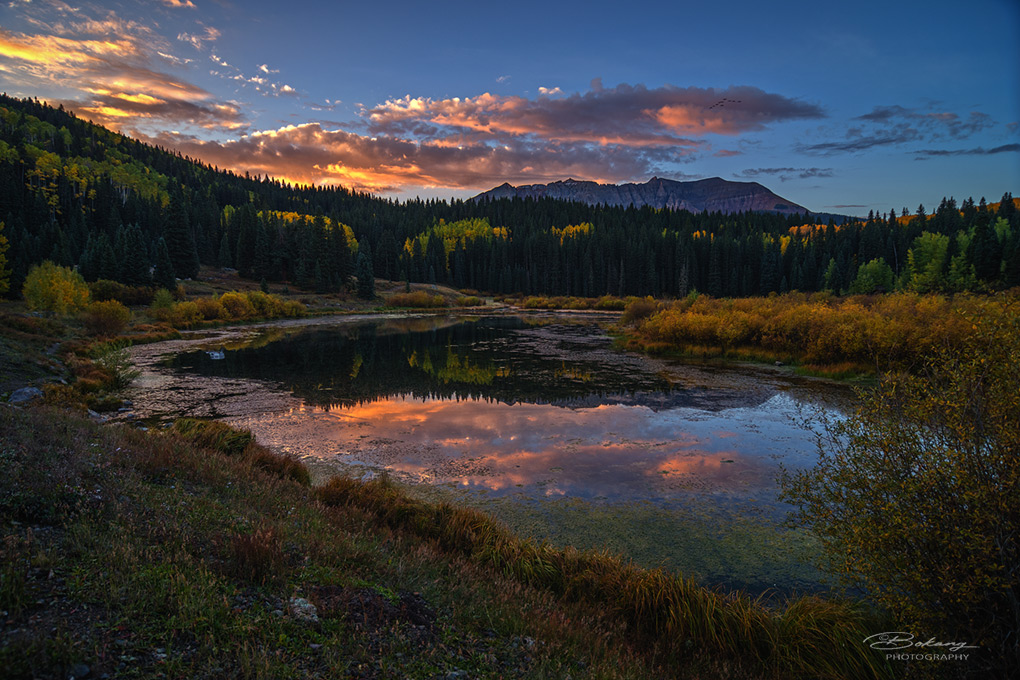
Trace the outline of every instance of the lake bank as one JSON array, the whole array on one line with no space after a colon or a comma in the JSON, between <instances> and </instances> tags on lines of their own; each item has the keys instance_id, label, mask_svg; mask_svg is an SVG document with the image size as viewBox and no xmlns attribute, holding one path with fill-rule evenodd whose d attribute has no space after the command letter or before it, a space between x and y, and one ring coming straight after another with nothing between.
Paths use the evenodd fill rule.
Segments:
<instances>
[{"instance_id":1,"label":"lake bank","mask_svg":"<svg viewBox=\"0 0 1020 680\"><path fill-rule=\"evenodd\" d=\"M776 588L788 593L822 588L818 574L806 564L811 542L783 528L775 500L774 470L778 459L798 467L811 463L814 435L802 436L808 409L798 399L842 400L844 392L770 368L687 365L613 351L609 337L575 317L531 316L513 323L432 316L301 320L237 329L131 350L144 372L135 386L134 415L144 417L198 416L219 418L254 432L261 443L304 460L321 481L340 470L370 475L385 471L427 496L439 495L491 512L522 534L561 545L608 548L648 566L661 566L702 578L706 584L760 592ZM733 447L742 440L757 449L743 454ZM297 367L307 364L315 369L307 381ZM231 359L215 359L206 353L221 351ZM307 347L303 334L317 336Z\"/></svg>"}]
</instances>

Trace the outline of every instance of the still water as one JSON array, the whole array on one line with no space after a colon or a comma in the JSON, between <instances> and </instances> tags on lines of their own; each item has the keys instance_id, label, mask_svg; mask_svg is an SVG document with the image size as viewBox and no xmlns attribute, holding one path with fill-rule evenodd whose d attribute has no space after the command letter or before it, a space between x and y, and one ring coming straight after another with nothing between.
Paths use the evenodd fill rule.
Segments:
<instances>
[{"instance_id":1,"label":"still water","mask_svg":"<svg viewBox=\"0 0 1020 680\"><path fill-rule=\"evenodd\" d=\"M783 530L779 523L788 509L777 500L779 465L792 469L810 466L817 457L817 416L836 413L845 390L770 367L708 365L663 361L616 351L607 332L593 321L552 317L431 317L274 328L222 344L213 339L196 349L166 356L160 369L180 378L195 377L235 387L209 395L213 415L253 431L261 442L324 467L371 475L384 468L394 477L458 495L459 500L488 508L523 532L558 543L613 548L647 564L691 571L715 582L760 591L770 587L811 589L817 576L800 563L810 549L803 534ZM259 384L277 399L237 398ZM217 398L229 405L216 412Z\"/></svg>"}]
</instances>

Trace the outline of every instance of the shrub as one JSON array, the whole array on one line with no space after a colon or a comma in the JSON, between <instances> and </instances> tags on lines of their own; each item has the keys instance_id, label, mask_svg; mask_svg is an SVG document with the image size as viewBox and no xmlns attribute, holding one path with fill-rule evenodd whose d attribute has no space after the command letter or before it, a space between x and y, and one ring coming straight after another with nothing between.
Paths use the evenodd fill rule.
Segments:
<instances>
[{"instance_id":1,"label":"shrub","mask_svg":"<svg viewBox=\"0 0 1020 680\"><path fill-rule=\"evenodd\" d=\"M214 297L209 298L200 298L194 301L203 319L209 320L228 319L228 313L219 300Z\"/></svg>"},{"instance_id":2,"label":"shrub","mask_svg":"<svg viewBox=\"0 0 1020 680\"><path fill-rule=\"evenodd\" d=\"M156 319L163 321L169 320L174 304L173 294L165 288L160 288L154 295L149 310L149 314Z\"/></svg>"},{"instance_id":3,"label":"shrub","mask_svg":"<svg viewBox=\"0 0 1020 680\"><path fill-rule=\"evenodd\" d=\"M230 319L247 319L255 316L255 309L247 296L241 293L231 291L223 294L219 300L220 303L227 312Z\"/></svg>"},{"instance_id":4,"label":"shrub","mask_svg":"<svg viewBox=\"0 0 1020 680\"><path fill-rule=\"evenodd\" d=\"M114 389L126 388L141 372L134 368L131 362L126 349L106 345L100 347L95 355L94 365L109 376L108 385Z\"/></svg>"},{"instance_id":5,"label":"shrub","mask_svg":"<svg viewBox=\"0 0 1020 680\"><path fill-rule=\"evenodd\" d=\"M1020 375L1020 317L1015 313L973 322L975 333L958 348L938 350L918 376L887 376L876 389L862 394L857 411L833 427L816 469L783 477L784 494L798 506L800 521L819 534L836 574L867 592L891 612L900 628L924 639L955 640L984 649L967 671L989 677L1005 677L1020 667L1020 587L1020 493L1020 400L1016 399Z\"/></svg>"},{"instance_id":6,"label":"shrub","mask_svg":"<svg viewBox=\"0 0 1020 680\"><path fill-rule=\"evenodd\" d=\"M141 286L128 286L118 282L105 279L101 279L88 284L91 294L91 298L96 301L116 300L128 306L141 305L146 305L151 303L155 294L152 288Z\"/></svg>"},{"instance_id":7,"label":"shrub","mask_svg":"<svg viewBox=\"0 0 1020 680\"><path fill-rule=\"evenodd\" d=\"M482 305L482 301L479 297L475 296L465 296L457 299L456 306L467 307L471 307L478 306Z\"/></svg>"},{"instance_id":8,"label":"shrub","mask_svg":"<svg viewBox=\"0 0 1020 680\"><path fill-rule=\"evenodd\" d=\"M625 310L627 305L625 300L607 295L598 299L594 304L594 308L598 310Z\"/></svg>"},{"instance_id":9,"label":"shrub","mask_svg":"<svg viewBox=\"0 0 1020 680\"><path fill-rule=\"evenodd\" d=\"M81 316L81 320L91 334L106 336L115 335L123 331L130 319L131 313L122 303L116 300L106 300L108 301L93 302L86 307Z\"/></svg>"},{"instance_id":10,"label":"shrub","mask_svg":"<svg viewBox=\"0 0 1020 680\"><path fill-rule=\"evenodd\" d=\"M69 268L56 265L49 260L30 268L23 285L22 293L30 309L47 311L62 315L73 314L85 306L89 300L89 289L81 275Z\"/></svg>"},{"instance_id":11,"label":"shrub","mask_svg":"<svg viewBox=\"0 0 1020 680\"><path fill-rule=\"evenodd\" d=\"M417 291L409 293L400 293L390 296L386 302L388 307L430 308L444 307L448 304L443 297L439 295L430 295L424 291Z\"/></svg>"},{"instance_id":12,"label":"shrub","mask_svg":"<svg viewBox=\"0 0 1020 680\"><path fill-rule=\"evenodd\" d=\"M631 324L649 317L658 310L659 304L650 297L642 299L634 299L626 305L624 313L621 318L621 322L625 324Z\"/></svg>"},{"instance_id":13,"label":"shrub","mask_svg":"<svg viewBox=\"0 0 1020 680\"><path fill-rule=\"evenodd\" d=\"M300 302L288 300L282 302L281 313L283 316L291 318L303 317L307 312L305 305Z\"/></svg>"},{"instance_id":14,"label":"shrub","mask_svg":"<svg viewBox=\"0 0 1020 680\"><path fill-rule=\"evenodd\" d=\"M170 322L175 326L189 326L203 319L203 316L198 304L193 301L183 301L175 304L170 313Z\"/></svg>"},{"instance_id":15,"label":"shrub","mask_svg":"<svg viewBox=\"0 0 1020 680\"><path fill-rule=\"evenodd\" d=\"M262 291L249 291L245 294L254 310L254 316L265 318L274 318L280 316L282 306L281 301L278 297L266 293Z\"/></svg>"}]
</instances>

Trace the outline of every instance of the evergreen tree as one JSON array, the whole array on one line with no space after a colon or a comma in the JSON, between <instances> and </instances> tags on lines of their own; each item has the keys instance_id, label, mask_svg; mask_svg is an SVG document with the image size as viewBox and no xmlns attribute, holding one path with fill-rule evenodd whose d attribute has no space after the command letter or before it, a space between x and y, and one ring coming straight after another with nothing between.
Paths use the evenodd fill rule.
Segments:
<instances>
[{"instance_id":1,"label":"evergreen tree","mask_svg":"<svg viewBox=\"0 0 1020 680\"><path fill-rule=\"evenodd\" d=\"M199 270L199 259L196 245L189 222L188 214L183 194L175 191L171 196L169 210L164 230L164 238L173 267L173 272L178 278L187 279L196 277Z\"/></svg>"},{"instance_id":2,"label":"evergreen tree","mask_svg":"<svg viewBox=\"0 0 1020 680\"><path fill-rule=\"evenodd\" d=\"M231 255L229 236L228 232L224 231L219 247L216 263L220 268L231 268L233 265L233 259Z\"/></svg>"},{"instance_id":3,"label":"evergreen tree","mask_svg":"<svg viewBox=\"0 0 1020 680\"><path fill-rule=\"evenodd\" d=\"M117 254L119 265L119 281L128 285L137 286L145 286L151 282L150 268L143 236L137 225L132 225L122 230L117 241Z\"/></svg>"},{"instance_id":4,"label":"evergreen tree","mask_svg":"<svg viewBox=\"0 0 1020 680\"><path fill-rule=\"evenodd\" d=\"M160 237L157 241L155 259L155 265L153 273L153 281L157 287L166 289L173 292L177 287L177 283L173 266L168 247L164 238Z\"/></svg>"},{"instance_id":5,"label":"evergreen tree","mask_svg":"<svg viewBox=\"0 0 1020 680\"><path fill-rule=\"evenodd\" d=\"M234 213L233 222L237 225L238 235L236 250L235 265L242 277L252 277L255 268L259 226L258 216L254 206L250 203L246 203Z\"/></svg>"},{"instance_id":6,"label":"evergreen tree","mask_svg":"<svg viewBox=\"0 0 1020 680\"><path fill-rule=\"evenodd\" d=\"M382 278L389 280L396 280L399 276L398 265L399 249L395 239L391 230L385 229L380 238L374 263L378 274Z\"/></svg>"},{"instance_id":7,"label":"evergreen tree","mask_svg":"<svg viewBox=\"0 0 1020 680\"><path fill-rule=\"evenodd\" d=\"M97 279L116 280L118 277L118 264L117 257L110 239L105 232L100 232L97 239L95 255L96 261L96 269L95 271Z\"/></svg>"},{"instance_id":8,"label":"evergreen tree","mask_svg":"<svg viewBox=\"0 0 1020 680\"><path fill-rule=\"evenodd\" d=\"M367 242L360 247L357 263L357 290L358 296L367 299L373 299L375 296L375 280L371 258Z\"/></svg>"}]
</instances>

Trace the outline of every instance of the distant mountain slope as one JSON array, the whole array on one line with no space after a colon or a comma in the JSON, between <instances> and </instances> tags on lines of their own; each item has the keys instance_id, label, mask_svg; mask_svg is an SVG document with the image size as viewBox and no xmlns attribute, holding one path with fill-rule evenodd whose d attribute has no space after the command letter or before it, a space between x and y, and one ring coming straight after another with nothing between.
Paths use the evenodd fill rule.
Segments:
<instances>
[{"instance_id":1,"label":"distant mountain slope","mask_svg":"<svg viewBox=\"0 0 1020 680\"><path fill-rule=\"evenodd\" d=\"M602 205L666 208L697 213L705 211L727 213L758 211L784 214L809 213L808 209L780 196L757 182L737 182L716 178L684 182L654 177L644 184L631 183L616 185L569 179L545 184L526 185L515 187L507 183L478 195L471 200L522 197L563 199L594 205Z\"/></svg>"}]
</instances>

